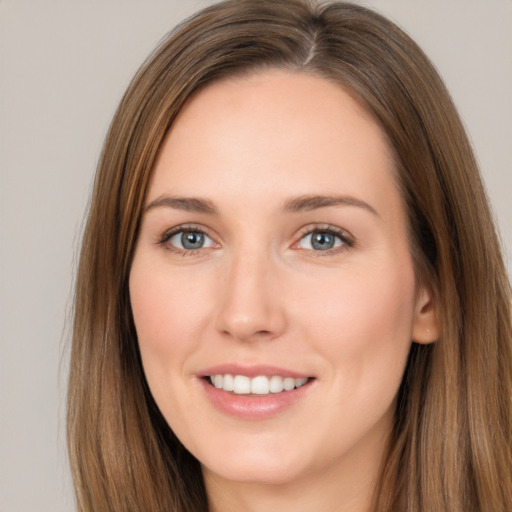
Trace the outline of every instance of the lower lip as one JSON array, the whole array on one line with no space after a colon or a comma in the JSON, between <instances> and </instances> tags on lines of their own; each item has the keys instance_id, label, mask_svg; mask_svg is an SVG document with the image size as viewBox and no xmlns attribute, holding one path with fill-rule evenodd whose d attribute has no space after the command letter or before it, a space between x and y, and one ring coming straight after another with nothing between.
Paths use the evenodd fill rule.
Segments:
<instances>
[{"instance_id":1,"label":"lower lip","mask_svg":"<svg viewBox=\"0 0 512 512\"><path fill-rule=\"evenodd\" d=\"M204 390L207 396L214 406L223 413L243 419L252 420L258 420L270 418L279 414L286 410L305 397L313 382L311 381L300 387L292 390L279 393L264 395L240 395L220 389L216 388L204 379L200 379Z\"/></svg>"}]
</instances>

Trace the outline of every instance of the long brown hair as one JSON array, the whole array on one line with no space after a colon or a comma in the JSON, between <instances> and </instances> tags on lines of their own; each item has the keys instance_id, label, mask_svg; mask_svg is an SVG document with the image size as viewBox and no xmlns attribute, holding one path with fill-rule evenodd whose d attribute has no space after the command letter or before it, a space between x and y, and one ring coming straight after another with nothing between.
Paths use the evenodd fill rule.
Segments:
<instances>
[{"instance_id":1,"label":"long brown hair","mask_svg":"<svg viewBox=\"0 0 512 512\"><path fill-rule=\"evenodd\" d=\"M411 244L417 276L434 289L442 335L435 344L413 345L397 401L396 421L374 499L378 512L511 512L512 504L512 339L510 286L475 158L455 108L437 72L417 45L391 22L366 8L343 2L317 4L298 0L229 0L203 10L173 31L137 73L123 98L113 120L101 155L81 251L76 288L68 406L68 443L79 511L206 512L208 506L199 463L185 450L163 419L148 390L140 361L127 284L143 201L156 154L169 127L187 99L203 86L223 77L273 67L313 74L334 81L356 98L381 125L395 154L397 172L407 207Z\"/></svg>"}]
</instances>

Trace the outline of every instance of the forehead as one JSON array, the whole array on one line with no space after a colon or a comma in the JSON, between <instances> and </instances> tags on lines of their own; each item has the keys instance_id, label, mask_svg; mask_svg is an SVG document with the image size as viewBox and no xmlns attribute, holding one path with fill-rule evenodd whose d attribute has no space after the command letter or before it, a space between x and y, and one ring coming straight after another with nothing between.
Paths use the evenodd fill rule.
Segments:
<instances>
[{"instance_id":1,"label":"forehead","mask_svg":"<svg viewBox=\"0 0 512 512\"><path fill-rule=\"evenodd\" d=\"M361 188L370 181L377 186L389 186L394 174L394 161L384 133L368 112L337 84L314 75L280 70L269 70L242 77L225 79L207 86L189 100L175 120L164 141L155 164L149 192L149 199L171 187L178 193L189 193L188 187L193 188L196 195L209 195L220 183L240 194L264 189L269 200L277 189L292 189L295 194L309 194L313 188L320 193L330 193L335 184L341 186L344 193L361 192Z\"/></svg>"}]
</instances>

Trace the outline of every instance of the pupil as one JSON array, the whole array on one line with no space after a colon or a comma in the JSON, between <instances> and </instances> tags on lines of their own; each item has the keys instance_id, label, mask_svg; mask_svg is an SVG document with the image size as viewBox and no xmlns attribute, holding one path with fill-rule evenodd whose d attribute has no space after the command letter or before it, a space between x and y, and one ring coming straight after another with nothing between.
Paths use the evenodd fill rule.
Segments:
<instances>
[{"instance_id":1,"label":"pupil","mask_svg":"<svg viewBox=\"0 0 512 512\"><path fill-rule=\"evenodd\" d=\"M198 249L201 248L204 242L204 234L197 232L184 232L181 237L181 241L184 248L188 250Z\"/></svg>"},{"instance_id":2,"label":"pupil","mask_svg":"<svg viewBox=\"0 0 512 512\"><path fill-rule=\"evenodd\" d=\"M312 235L312 248L320 250L324 250L332 248L334 245L334 238L331 234L327 233L318 232Z\"/></svg>"}]
</instances>

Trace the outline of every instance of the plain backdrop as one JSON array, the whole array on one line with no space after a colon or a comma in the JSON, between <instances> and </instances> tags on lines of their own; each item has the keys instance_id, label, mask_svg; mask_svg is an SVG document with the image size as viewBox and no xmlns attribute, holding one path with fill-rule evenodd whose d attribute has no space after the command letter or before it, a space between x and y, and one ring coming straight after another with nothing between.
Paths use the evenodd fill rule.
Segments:
<instances>
[{"instance_id":1,"label":"plain backdrop","mask_svg":"<svg viewBox=\"0 0 512 512\"><path fill-rule=\"evenodd\" d=\"M64 407L71 290L83 218L102 141L117 104L134 71L165 33L184 17L212 2L193 0L0 0L0 512L61 512L73 510L73 499L65 451ZM452 93L473 141L506 247L508 266L512 269L512 151L512 0L376 0L363 2L389 16L414 37L436 64Z\"/></svg>"}]
</instances>

